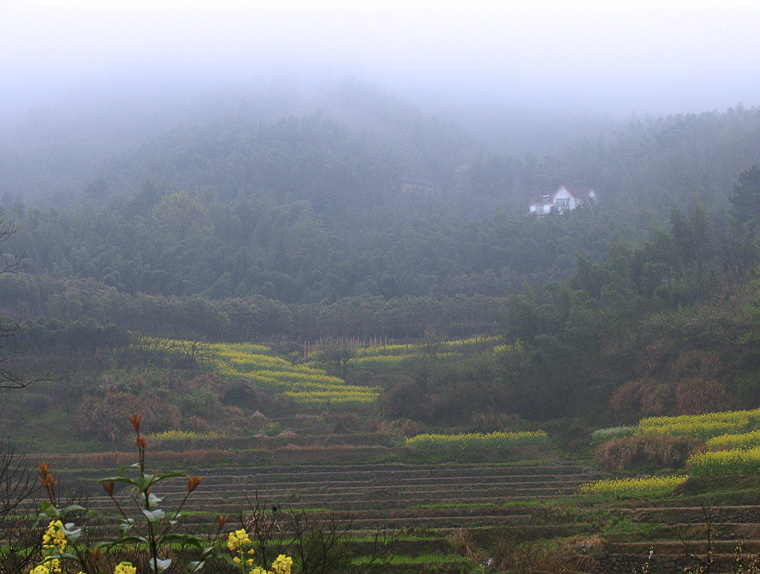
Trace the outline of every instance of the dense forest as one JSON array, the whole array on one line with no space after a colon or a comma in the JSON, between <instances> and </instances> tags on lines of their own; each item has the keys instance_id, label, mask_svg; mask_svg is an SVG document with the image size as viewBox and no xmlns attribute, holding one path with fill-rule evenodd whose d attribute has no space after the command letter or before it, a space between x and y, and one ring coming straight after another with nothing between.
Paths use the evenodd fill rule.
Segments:
<instances>
[{"instance_id":1,"label":"dense forest","mask_svg":"<svg viewBox=\"0 0 760 574\"><path fill-rule=\"evenodd\" d=\"M248 105L202 122L179 126L94 165L85 179L72 178L49 161L39 170L19 156L4 159L13 169L2 181L6 220L19 227L4 243L4 251L23 260L18 273L0 275L0 312L23 322L18 343L35 352L89 353L125 344L131 332L212 341L285 340L297 345L322 339L385 337L407 340L427 336L505 335L508 350L484 363L430 366L390 387L386 405L390 416L439 420L468 415L488 405L532 418L593 415L623 421L645 414L694 411L708 396L714 405L758 407L753 379L760 361L752 346L757 330L756 244L759 219L760 109L737 107L726 111L633 120L546 157L500 155L463 130L373 90L340 91L326 110L266 119ZM573 212L537 218L526 215L530 194L553 191L560 184L593 186L600 199ZM24 202L19 194L33 181L50 181L60 177L59 192L51 199Z\"/></svg>"}]
</instances>

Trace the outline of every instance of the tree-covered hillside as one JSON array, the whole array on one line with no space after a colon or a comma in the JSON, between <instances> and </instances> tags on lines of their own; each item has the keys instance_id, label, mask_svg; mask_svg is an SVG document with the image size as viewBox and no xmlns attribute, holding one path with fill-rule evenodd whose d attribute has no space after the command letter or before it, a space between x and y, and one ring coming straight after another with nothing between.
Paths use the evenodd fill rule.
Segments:
<instances>
[{"instance_id":1,"label":"tree-covered hillside","mask_svg":"<svg viewBox=\"0 0 760 574\"><path fill-rule=\"evenodd\" d=\"M715 396L729 402L750 400L738 373L754 372L740 343L752 335L751 314L734 313L736 336L704 348L720 358L720 377L691 364L677 337L668 340L667 327L709 310L749 309L754 301L749 283L756 267L756 175L751 166L760 162L760 110L738 107L729 111L634 121L595 140L569 146L555 157L511 157L488 151L462 130L377 93L346 91L322 113L263 120L245 107L200 125L178 127L104 163L77 193L58 195L59 203L9 203L4 216L21 226L4 247L24 259L23 273L0 277L2 312L25 321L24 343L35 349L96 349L118 344L131 332L224 341L267 340L312 341L322 338L455 336L489 332L507 334L509 358L482 371L482 390L524 416L543 417L583 414L589 389L616 414L615 402L631 395L639 414L692 408L691 390L679 386L687 376L710 378ZM594 186L600 200L570 213L536 219L526 214L530 192L554 190L560 183ZM455 405L461 389L419 382L440 376L428 373L397 388L424 402L444 390ZM669 349L655 368L648 349ZM635 416L629 407L619 418Z\"/></svg>"},{"instance_id":2,"label":"tree-covered hillside","mask_svg":"<svg viewBox=\"0 0 760 574\"><path fill-rule=\"evenodd\" d=\"M263 122L244 110L198 127L177 128L111 160L76 194L56 208L13 205L6 214L23 227L10 248L26 255L28 272L60 278L90 278L126 293L217 298L258 295L287 303L331 303L345 297L371 295L387 299L406 295L448 297L459 294L501 296L569 276L578 253L603 261L609 241L641 242L656 225L666 225L672 208L687 211L697 203L713 211L721 212L740 172L760 160L760 111L743 109L634 122L617 132L546 158L515 158L487 152L456 127L424 116L413 108L371 91L337 93L343 123L322 113ZM538 222L524 218L530 192L554 190L560 183L592 185L601 199L592 212Z\"/></svg>"}]
</instances>

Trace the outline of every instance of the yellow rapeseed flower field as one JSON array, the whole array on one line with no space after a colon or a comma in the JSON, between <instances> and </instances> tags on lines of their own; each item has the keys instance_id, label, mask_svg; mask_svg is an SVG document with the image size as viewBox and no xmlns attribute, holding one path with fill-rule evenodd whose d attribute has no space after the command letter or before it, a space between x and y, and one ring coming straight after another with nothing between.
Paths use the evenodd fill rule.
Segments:
<instances>
[{"instance_id":1,"label":"yellow rapeseed flower field","mask_svg":"<svg viewBox=\"0 0 760 574\"><path fill-rule=\"evenodd\" d=\"M374 403L380 397L377 389L369 387L347 385L342 379L327 374L324 370L308 365L295 365L284 359L261 353L254 347L249 344L215 344L209 346L212 360L218 373L226 376L245 379L256 385L279 391L301 405L319 407L327 404L346 406L360 406Z\"/></svg>"},{"instance_id":2,"label":"yellow rapeseed flower field","mask_svg":"<svg viewBox=\"0 0 760 574\"><path fill-rule=\"evenodd\" d=\"M545 431L509 432L477 433L455 434L450 435L444 434L422 434L406 439L406 445L411 447L425 449L441 449L454 448L463 450L481 448L495 448L549 444L549 438Z\"/></svg>"},{"instance_id":3,"label":"yellow rapeseed flower field","mask_svg":"<svg viewBox=\"0 0 760 574\"><path fill-rule=\"evenodd\" d=\"M689 436L706 440L716 436L746 432L760 428L760 409L753 410L708 413L701 415L685 415L670 417L651 417L642 419L638 425L636 434L667 434L679 436Z\"/></svg>"},{"instance_id":4,"label":"yellow rapeseed flower field","mask_svg":"<svg viewBox=\"0 0 760 574\"><path fill-rule=\"evenodd\" d=\"M755 448L702 452L694 454L687 462L687 466L691 475L696 476L718 476L751 475L760 473L760 447Z\"/></svg>"},{"instance_id":5,"label":"yellow rapeseed flower field","mask_svg":"<svg viewBox=\"0 0 760 574\"><path fill-rule=\"evenodd\" d=\"M760 430L756 430L744 433L726 434L714 437L707 440L705 444L712 450L723 449L745 449L749 448L760 447Z\"/></svg>"},{"instance_id":6,"label":"yellow rapeseed flower field","mask_svg":"<svg viewBox=\"0 0 760 574\"><path fill-rule=\"evenodd\" d=\"M671 494L674 488L688 479L688 475L676 475L678 476L637 478L602 480L582 484L578 489L578 494L593 495L605 498L649 498L665 496Z\"/></svg>"}]
</instances>

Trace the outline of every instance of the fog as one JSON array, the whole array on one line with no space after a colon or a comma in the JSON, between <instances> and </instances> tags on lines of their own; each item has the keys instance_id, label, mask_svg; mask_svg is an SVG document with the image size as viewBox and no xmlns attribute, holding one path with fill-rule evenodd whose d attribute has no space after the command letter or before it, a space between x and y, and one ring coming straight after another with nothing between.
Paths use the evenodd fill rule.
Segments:
<instances>
[{"instance_id":1,"label":"fog","mask_svg":"<svg viewBox=\"0 0 760 574\"><path fill-rule=\"evenodd\" d=\"M544 124L560 114L599 118L651 114L699 112L760 103L760 36L756 32L760 4L751 1L581 2L439 1L328 2L324 1L110 1L0 0L0 127L6 130L28 118L57 116L78 107L95 111L98 102L121 102L126 118L133 112L169 124L172 117L157 102L168 102L177 116L224 93L230 98L284 87L296 93L325 82L349 78L375 86L433 113L447 114L466 125L488 128L500 117L544 117Z\"/></svg>"}]
</instances>

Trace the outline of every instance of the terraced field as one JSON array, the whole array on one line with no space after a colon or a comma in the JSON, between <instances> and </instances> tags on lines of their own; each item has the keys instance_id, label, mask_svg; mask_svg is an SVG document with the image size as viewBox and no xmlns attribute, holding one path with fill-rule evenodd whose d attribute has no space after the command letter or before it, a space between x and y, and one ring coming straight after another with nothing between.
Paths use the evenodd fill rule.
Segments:
<instances>
[{"instance_id":1,"label":"terraced field","mask_svg":"<svg viewBox=\"0 0 760 574\"><path fill-rule=\"evenodd\" d=\"M238 520L258 497L267 513L275 505L279 511L302 511L312 520L332 518L351 531L356 553L361 556L373 534L380 529L394 532L393 555L404 562L388 567L394 571L421 571L422 565L413 562L432 553L438 555L435 567L448 568L464 558L453 555L450 538L462 529L475 536L513 529L524 540L575 535L592 531L592 525L554 511L557 499L572 497L580 484L596 478L596 474L581 466L570 464L418 464L386 463L329 465L310 464L283 466L188 468L188 472L204 477L200 487L194 492L186 509L185 526L197 532L214 530L218 513L231 515L231 520ZM165 499L168 509L186 494L185 481L166 481L154 492ZM87 506L113 516L113 504L103 493L95 490ZM75 477L93 486L94 480L104 476L103 470L80 470Z\"/></svg>"},{"instance_id":2,"label":"terraced field","mask_svg":"<svg viewBox=\"0 0 760 574\"><path fill-rule=\"evenodd\" d=\"M313 524L338 524L350 534L355 557L371 553L376 532L391 533L393 562L383 565L393 572L472 572L479 562L488 571L489 552L506 543L517 554L533 551L524 542L560 539L552 546L533 545L562 555L557 567L545 571L620 573L639 572L681 574L688 568L701 572L747 572L750 564L760 560L760 479L737 476L719 477L695 476L679 486L675 495L634 492L640 501L577 494L579 485L604 477L582 465L564 462L548 440L512 447L496 448L473 444L461 449L420 449L384 432L332 432L300 426L298 418L277 420L278 427L288 429L276 436L198 437L166 441L154 436L149 460L168 470L179 469L204 478L184 511L184 528L199 533L214 531L219 513L232 517L228 527L250 526L253 515L276 525L283 540L292 538L294 524L288 519L297 515ZM113 473L113 468L135 462L133 452L84 455L32 455L32 460L50 461L62 481L84 486L92 492L88 506L106 517L98 529L114 529L114 505L99 488L96 480ZM188 490L184 480L162 482L153 492L165 499L168 510L183 498ZM515 569L502 551L497 572L525 572L525 563ZM128 502L129 492L123 490L116 495Z\"/></svg>"},{"instance_id":3,"label":"terraced field","mask_svg":"<svg viewBox=\"0 0 760 574\"><path fill-rule=\"evenodd\" d=\"M641 568L647 561L649 572L681 572L684 567L709 567L709 572L732 572L747 571L748 565L760 563L760 506L756 503L728 503L711 505L705 500L680 500L676 498L657 502L646 502L642 506L622 509L623 516L631 523L631 527L618 538L608 535L603 554L596 555L607 571L615 571L612 563L617 563L617 571L630 571L635 567Z\"/></svg>"},{"instance_id":4,"label":"terraced field","mask_svg":"<svg viewBox=\"0 0 760 574\"><path fill-rule=\"evenodd\" d=\"M628 573L646 568L651 574L683 572L683 567L711 563L711 572L736 572L738 556L745 567L760 556L760 497L751 486L737 490L727 499L713 499L715 484L705 489L705 496L691 492L657 501L626 501L590 504L575 493L580 484L599 478L597 473L577 464L505 463L410 463L312 464L270 464L203 467L190 465L184 470L204 478L186 508L185 527L196 532L212 531L219 513L231 515L231 524L251 515L252 506L258 499L264 512L273 520L272 505L281 513L302 512L312 521L332 519L350 531L357 556L370 551L372 535L380 529L394 534L393 554L398 563L385 565L390 572L463 571L473 559L456 554L456 537L464 532L475 540L502 537L523 541L568 538L579 541L575 551L588 572ZM168 509L187 493L184 481L162 483L155 493L165 498ZM75 479L93 487L96 480L109 473L101 469L61 471L63 481ZM113 517L113 504L96 488L87 506ZM282 520L282 536L288 537L287 520Z\"/></svg>"},{"instance_id":5,"label":"terraced field","mask_svg":"<svg viewBox=\"0 0 760 574\"><path fill-rule=\"evenodd\" d=\"M232 512L240 508L246 497L257 495L271 504L310 510L329 510L346 520L395 528L414 523L428 526L465 527L475 524L489 525L500 524L502 516L516 516L507 503L552 499L573 493L577 486L593 477L589 470L573 465L531 466L508 466L476 464L409 465L405 464L330 465L330 466L307 465L284 467L190 469L190 473L205 477L194 498L192 510ZM182 496L186 490L184 482L173 486L162 486L162 494L166 496ZM93 506L108 505L108 501L98 495L91 500Z\"/></svg>"}]
</instances>

